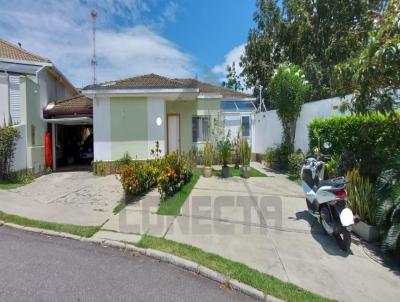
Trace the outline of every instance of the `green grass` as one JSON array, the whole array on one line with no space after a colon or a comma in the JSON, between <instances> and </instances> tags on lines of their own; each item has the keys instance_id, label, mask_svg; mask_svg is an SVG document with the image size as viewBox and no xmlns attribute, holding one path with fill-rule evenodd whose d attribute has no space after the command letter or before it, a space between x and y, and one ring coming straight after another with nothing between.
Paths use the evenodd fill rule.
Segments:
<instances>
[{"instance_id":1,"label":"green grass","mask_svg":"<svg viewBox=\"0 0 400 302\"><path fill-rule=\"evenodd\" d=\"M10 189L14 189L25 185L27 183L17 182L0 182L0 189L8 190Z\"/></svg>"},{"instance_id":2,"label":"green grass","mask_svg":"<svg viewBox=\"0 0 400 302\"><path fill-rule=\"evenodd\" d=\"M157 214L164 215L173 215L175 216L180 214L180 210L185 201L188 197L196 184L201 174L202 169L194 169L192 177L190 181L183 186L181 190L180 190L171 197L170 197L165 200L160 202L160 205L158 209Z\"/></svg>"},{"instance_id":3,"label":"green grass","mask_svg":"<svg viewBox=\"0 0 400 302\"><path fill-rule=\"evenodd\" d=\"M1 211L0 212L0 220L7 222L16 224L24 226L33 227L61 232L69 233L75 235L85 237L90 237L94 235L102 226L83 226L68 224L64 224L54 223L36 220L31 219L22 217L15 215L7 214Z\"/></svg>"},{"instance_id":4,"label":"green grass","mask_svg":"<svg viewBox=\"0 0 400 302\"><path fill-rule=\"evenodd\" d=\"M250 168L249 176L252 177L267 177L267 175L251 167ZM229 170L230 176L237 176L242 177L242 170L241 168L237 169L230 167ZM217 170L213 169L212 171L212 175L214 176L221 177L221 170Z\"/></svg>"},{"instance_id":5,"label":"green grass","mask_svg":"<svg viewBox=\"0 0 400 302\"><path fill-rule=\"evenodd\" d=\"M247 284L260 290L267 294L269 294L286 301L333 301L303 289L291 283L284 282L272 276L262 273L243 264L229 260L214 254L206 252L198 248L189 245L178 243L173 241L146 235L144 235L138 244L139 247L156 249L182 257L224 274L243 283Z\"/></svg>"},{"instance_id":6,"label":"green grass","mask_svg":"<svg viewBox=\"0 0 400 302\"><path fill-rule=\"evenodd\" d=\"M113 213L116 214L117 214L126 207L126 203L122 202L119 202L118 205L115 206L113 210Z\"/></svg>"}]
</instances>

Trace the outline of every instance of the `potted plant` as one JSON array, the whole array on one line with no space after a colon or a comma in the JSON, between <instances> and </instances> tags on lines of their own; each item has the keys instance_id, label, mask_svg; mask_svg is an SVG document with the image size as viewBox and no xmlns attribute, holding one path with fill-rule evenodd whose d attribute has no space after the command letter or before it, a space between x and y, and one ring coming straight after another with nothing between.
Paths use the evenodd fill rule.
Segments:
<instances>
[{"instance_id":1,"label":"potted plant","mask_svg":"<svg viewBox=\"0 0 400 302\"><path fill-rule=\"evenodd\" d=\"M375 217L375 202L372 185L366 177L361 176L357 170L352 170L347 173L346 177L349 181L347 189L350 207L355 214L359 215L360 221L352 227L353 231L365 240L369 242L376 242L379 238L379 233L378 228L374 225Z\"/></svg>"},{"instance_id":2,"label":"potted plant","mask_svg":"<svg viewBox=\"0 0 400 302\"><path fill-rule=\"evenodd\" d=\"M222 140L218 142L218 150L220 159L223 165L222 166L222 170L221 175L224 179L225 178L229 177L229 171L228 162L231 156L232 149L232 145L230 139L229 141L229 137L227 137Z\"/></svg>"},{"instance_id":3,"label":"potted plant","mask_svg":"<svg viewBox=\"0 0 400 302\"><path fill-rule=\"evenodd\" d=\"M242 164L242 174L244 178L249 178L249 174L250 168L249 166L251 157L251 147L250 147L248 142L247 139L242 139L240 143L240 149Z\"/></svg>"},{"instance_id":4,"label":"potted plant","mask_svg":"<svg viewBox=\"0 0 400 302\"><path fill-rule=\"evenodd\" d=\"M204 164L203 173L204 177L211 177L212 173L212 169L213 155L213 147L211 143L207 142L204 147L204 153L203 158Z\"/></svg>"}]
</instances>

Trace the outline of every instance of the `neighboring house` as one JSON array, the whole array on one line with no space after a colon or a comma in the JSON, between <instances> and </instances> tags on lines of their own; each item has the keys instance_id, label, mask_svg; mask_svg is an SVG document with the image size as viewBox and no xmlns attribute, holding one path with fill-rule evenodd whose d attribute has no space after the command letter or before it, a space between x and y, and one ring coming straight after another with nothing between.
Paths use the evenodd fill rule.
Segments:
<instances>
[{"instance_id":1,"label":"neighboring house","mask_svg":"<svg viewBox=\"0 0 400 302\"><path fill-rule=\"evenodd\" d=\"M225 135L229 134L232 139L238 136L238 134L247 139L251 146L252 138L252 122L254 114L257 108L255 106L252 99L248 99L246 100L227 100L221 101L221 114L223 118L224 124Z\"/></svg>"},{"instance_id":2,"label":"neighboring house","mask_svg":"<svg viewBox=\"0 0 400 302\"><path fill-rule=\"evenodd\" d=\"M55 66L50 60L31 53L21 48L3 40L0 40L0 121L1 125L10 123L20 131L21 137L18 141L17 145L13 170L22 170L26 169L36 173L42 172L45 168L44 163L44 136L45 132L51 130L43 115L43 108L50 102L55 100L68 98L77 95L78 91L74 87Z\"/></svg>"},{"instance_id":3,"label":"neighboring house","mask_svg":"<svg viewBox=\"0 0 400 302\"><path fill-rule=\"evenodd\" d=\"M221 102L254 100L249 95L209 84L193 79L172 79L153 74L141 76L85 87L81 92L93 100L94 159L105 161L117 160L123 156L125 152L138 159L144 159L151 158L151 151L155 146L155 142L159 141L163 154L175 151L181 151L188 152L195 146L202 144L210 138L210 131L215 121L223 118L221 114Z\"/></svg>"}]
</instances>

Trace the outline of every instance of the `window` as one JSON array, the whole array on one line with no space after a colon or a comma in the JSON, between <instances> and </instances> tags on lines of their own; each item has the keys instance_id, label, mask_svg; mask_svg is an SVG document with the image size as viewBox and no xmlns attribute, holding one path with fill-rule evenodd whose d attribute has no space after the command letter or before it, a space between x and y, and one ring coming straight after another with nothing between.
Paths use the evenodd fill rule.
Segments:
<instances>
[{"instance_id":1,"label":"window","mask_svg":"<svg viewBox=\"0 0 400 302\"><path fill-rule=\"evenodd\" d=\"M201 142L208 141L209 137L210 121L210 117L208 116L196 116L192 117L192 132L193 142Z\"/></svg>"},{"instance_id":2,"label":"window","mask_svg":"<svg viewBox=\"0 0 400 302\"><path fill-rule=\"evenodd\" d=\"M250 117L248 116L242 116L242 123L241 121L242 127L242 134L245 138L246 137L250 136Z\"/></svg>"}]
</instances>

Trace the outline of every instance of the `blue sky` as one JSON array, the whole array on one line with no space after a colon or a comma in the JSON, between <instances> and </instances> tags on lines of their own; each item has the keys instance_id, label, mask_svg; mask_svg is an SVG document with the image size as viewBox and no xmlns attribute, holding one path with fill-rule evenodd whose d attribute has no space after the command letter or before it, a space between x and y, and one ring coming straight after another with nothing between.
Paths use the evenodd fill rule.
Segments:
<instances>
[{"instance_id":1,"label":"blue sky","mask_svg":"<svg viewBox=\"0 0 400 302\"><path fill-rule=\"evenodd\" d=\"M51 59L68 78L78 87L91 83L91 70L90 63L92 47L90 11L94 8L98 11L97 27L98 81L107 81L152 72L173 77L197 77L201 79L219 81L223 78L226 64L238 60L243 50L249 29L253 24L252 17L255 10L255 0L96 0L39 0L35 1L21 0L0 0L0 38L16 43L21 42L24 48Z\"/></svg>"}]
</instances>

